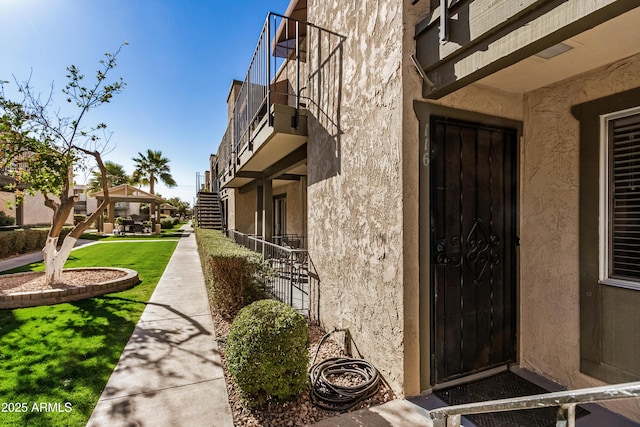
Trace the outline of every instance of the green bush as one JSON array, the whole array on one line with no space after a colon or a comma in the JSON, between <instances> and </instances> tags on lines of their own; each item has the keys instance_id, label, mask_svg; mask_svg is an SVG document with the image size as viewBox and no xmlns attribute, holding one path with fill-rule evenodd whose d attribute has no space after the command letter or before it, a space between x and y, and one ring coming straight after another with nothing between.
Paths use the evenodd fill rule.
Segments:
<instances>
[{"instance_id":1,"label":"green bush","mask_svg":"<svg viewBox=\"0 0 640 427\"><path fill-rule=\"evenodd\" d=\"M34 228L30 229L23 229L5 232L0 232L0 259L19 254L37 251L44 248L49 230L40 228ZM71 227L64 227L60 234L59 243L61 243L66 235L71 231Z\"/></svg>"},{"instance_id":2,"label":"green bush","mask_svg":"<svg viewBox=\"0 0 640 427\"><path fill-rule=\"evenodd\" d=\"M87 219L87 215L79 214L74 214L73 219L74 217L74 225L76 225L80 223L85 221Z\"/></svg>"},{"instance_id":3,"label":"green bush","mask_svg":"<svg viewBox=\"0 0 640 427\"><path fill-rule=\"evenodd\" d=\"M24 236L24 251L16 251L16 253L23 253L27 252L34 251L41 249L45 246L48 233L48 231L39 229L37 230L26 230L22 233Z\"/></svg>"},{"instance_id":4,"label":"green bush","mask_svg":"<svg viewBox=\"0 0 640 427\"><path fill-rule=\"evenodd\" d=\"M208 229L201 229L197 228L195 233L203 271L207 285L211 304L222 316L231 320L239 310L249 304L265 297L265 281L269 270L261 255L239 245L227 238L220 231Z\"/></svg>"},{"instance_id":5,"label":"green bush","mask_svg":"<svg viewBox=\"0 0 640 427\"><path fill-rule=\"evenodd\" d=\"M9 255L24 253L29 252L29 244L27 243L28 239L29 241L37 239L39 233L28 230L24 230L26 231L12 233L14 239L9 243L11 252Z\"/></svg>"},{"instance_id":6,"label":"green bush","mask_svg":"<svg viewBox=\"0 0 640 427\"><path fill-rule=\"evenodd\" d=\"M279 301L273 300L262 300L253 303L240 311L232 324L228 338L226 355L230 372L239 388L242 396L250 406L260 406L272 400L279 401L292 399L299 395L307 386L307 373L309 342L308 327L305 319L291 307Z\"/></svg>"},{"instance_id":7,"label":"green bush","mask_svg":"<svg viewBox=\"0 0 640 427\"><path fill-rule=\"evenodd\" d=\"M16 219L12 217L7 215L4 211L0 211L0 226L10 226L14 224L15 220Z\"/></svg>"},{"instance_id":8,"label":"green bush","mask_svg":"<svg viewBox=\"0 0 640 427\"><path fill-rule=\"evenodd\" d=\"M172 229L174 225L174 219L169 217L165 218L162 218L160 223L161 225L161 229Z\"/></svg>"}]
</instances>

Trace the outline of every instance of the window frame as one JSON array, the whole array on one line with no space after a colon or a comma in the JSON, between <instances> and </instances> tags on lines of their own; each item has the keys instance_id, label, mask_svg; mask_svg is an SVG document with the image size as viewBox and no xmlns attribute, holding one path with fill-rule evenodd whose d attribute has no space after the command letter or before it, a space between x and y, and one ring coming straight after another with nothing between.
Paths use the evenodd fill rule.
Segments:
<instances>
[{"instance_id":1,"label":"window frame","mask_svg":"<svg viewBox=\"0 0 640 427\"><path fill-rule=\"evenodd\" d=\"M629 117L636 115L640 115L640 106L630 108L600 115L600 178L599 205L600 215L599 228L600 242L599 261L600 265L599 272L599 284L618 287L634 290L640 290L640 277L637 281L612 277L612 240L611 236L612 232L612 217L611 213L612 207L612 193L614 189L612 171L611 147L610 128L612 122L618 119ZM640 143L638 150L640 153Z\"/></svg>"}]
</instances>

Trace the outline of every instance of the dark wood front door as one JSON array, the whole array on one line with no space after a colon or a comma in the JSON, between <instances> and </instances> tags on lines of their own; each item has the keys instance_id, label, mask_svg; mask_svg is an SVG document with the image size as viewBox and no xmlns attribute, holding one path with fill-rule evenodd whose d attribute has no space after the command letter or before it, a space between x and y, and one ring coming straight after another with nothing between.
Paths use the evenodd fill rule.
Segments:
<instances>
[{"instance_id":1,"label":"dark wood front door","mask_svg":"<svg viewBox=\"0 0 640 427\"><path fill-rule=\"evenodd\" d=\"M479 124L431 117L431 210L432 332L431 337L433 385L515 361L516 282L515 278L516 222L516 180L517 130L484 126Z\"/></svg>"}]
</instances>

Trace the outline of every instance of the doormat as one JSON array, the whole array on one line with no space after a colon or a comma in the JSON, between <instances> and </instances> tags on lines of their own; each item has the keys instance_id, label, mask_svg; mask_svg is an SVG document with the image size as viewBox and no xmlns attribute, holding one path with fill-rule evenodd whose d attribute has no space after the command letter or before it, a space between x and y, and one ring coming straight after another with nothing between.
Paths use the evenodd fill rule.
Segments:
<instances>
[{"instance_id":1,"label":"doormat","mask_svg":"<svg viewBox=\"0 0 640 427\"><path fill-rule=\"evenodd\" d=\"M548 393L549 391L509 371L505 371L481 380L455 386L445 389L434 391L437 396L449 405L455 405L539 394ZM526 427L552 427L556 425L557 407L542 408L493 413L468 415L464 416L480 427L511 427L515 426ZM576 418L590 414L586 409L576 406Z\"/></svg>"}]
</instances>

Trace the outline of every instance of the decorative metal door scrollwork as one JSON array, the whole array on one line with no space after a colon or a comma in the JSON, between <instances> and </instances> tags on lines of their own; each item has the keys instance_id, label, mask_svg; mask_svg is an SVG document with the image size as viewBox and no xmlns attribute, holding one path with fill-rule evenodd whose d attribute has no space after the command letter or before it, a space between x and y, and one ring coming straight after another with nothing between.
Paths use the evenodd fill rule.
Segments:
<instances>
[{"instance_id":1,"label":"decorative metal door scrollwork","mask_svg":"<svg viewBox=\"0 0 640 427\"><path fill-rule=\"evenodd\" d=\"M501 240L499 236L487 233L482 223L482 218L474 218L473 226L464 239L459 236L454 236L450 238L448 243L445 239L440 241L436 244L436 263L443 265L451 265L456 267L465 266L474 279L472 285L478 285L482 283L483 277L490 266L494 266L499 264L501 260L500 254Z\"/></svg>"}]
</instances>

